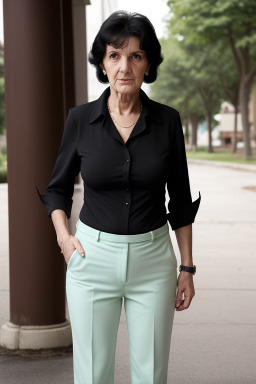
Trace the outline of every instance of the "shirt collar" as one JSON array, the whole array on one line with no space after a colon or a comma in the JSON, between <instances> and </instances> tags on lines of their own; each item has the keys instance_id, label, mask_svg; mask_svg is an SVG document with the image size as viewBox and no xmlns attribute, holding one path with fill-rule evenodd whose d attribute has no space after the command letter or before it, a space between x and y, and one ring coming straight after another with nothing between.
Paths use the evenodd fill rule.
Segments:
<instances>
[{"instance_id":1,"label":"shirt collar","mask_svg":"<svg viewBox=\"0 0 256 384\"><path fill-rule=\"evenodd\" d=\"M98 118L103 116L105 118L108 111L107 110L107 98L109 97L110 93L110 86L109 85L103 92L99 98L94 101L91 102L91 105L89 115L89 122L90 124L96 121ZM142 115L144 116L148 116L157 123L162 123L162 120L160 116L159 111L156 107L156 105L154 101L149 98L145 92L141 89L140 90L140 96L142 103Z\"/></svg>"}]
</instances>

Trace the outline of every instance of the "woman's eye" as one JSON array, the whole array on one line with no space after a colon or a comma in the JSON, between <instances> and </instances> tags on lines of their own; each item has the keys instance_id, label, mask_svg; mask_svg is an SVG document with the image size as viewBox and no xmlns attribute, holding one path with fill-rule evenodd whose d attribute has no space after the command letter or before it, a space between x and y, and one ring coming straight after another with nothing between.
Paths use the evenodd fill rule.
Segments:
<instances>
[{"instance_id":1,"label":"woman's eye","mask_svg":"<svg viewBox=\"0 0 256 384\"><path fill-rule=\"evenodd\" d=\"M115 59L117 56L117 54L116 53L112 53L110 56L110 58L111 58Z\"/></svg>"},{"instance_id":2,"label":"woman's eye","mask_svg":"<svg viewBox=\"0 0 256 384\"><path fill-rule=\"evenodd\" d=\"M141 56L137 54L134 54L133 57L137 60L141 59Z\"/></svg>"}]
</instances>

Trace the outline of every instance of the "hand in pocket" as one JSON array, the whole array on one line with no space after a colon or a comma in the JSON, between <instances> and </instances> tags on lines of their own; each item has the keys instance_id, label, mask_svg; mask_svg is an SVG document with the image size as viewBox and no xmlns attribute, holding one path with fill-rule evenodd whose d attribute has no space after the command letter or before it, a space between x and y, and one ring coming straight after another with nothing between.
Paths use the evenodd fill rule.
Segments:
<instances>
[{"instance_id":1,"label":"hand in pocket","mask_svg":"<svg viewBox=\"0 0 256 384\"><path fill-rule=\"evenodd\" d=\"M64 256L67 266L71 257L71 255L75 252L76 248L80 255L84 257L85 255L84 249L83 248L78 238L74 236L70 235L67 239L63 244L62 252Z\"/></svg>"}]
</instances>

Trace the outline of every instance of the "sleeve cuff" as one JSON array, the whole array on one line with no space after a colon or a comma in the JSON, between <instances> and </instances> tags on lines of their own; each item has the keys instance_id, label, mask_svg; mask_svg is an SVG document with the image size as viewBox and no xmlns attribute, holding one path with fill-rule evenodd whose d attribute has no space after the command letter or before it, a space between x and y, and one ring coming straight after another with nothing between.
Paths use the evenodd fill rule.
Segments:
<instances>
[{"instance_id":1,"label":"sleeve cuff","mask_svg":"<svg viewBox=\"0 0 256 384\"><path fill-rule=\"evenodd\" d=\"M37 192L40 198L40 199L44 206L46 210L48 217L51 218L51 212L56 209L60 209L65 211L67 216L67 219L69 219L71 215L71 211L73 200L68 198L64 195L58 194L55 192L49 192L46 194L41 194L39 191L37 186L36 185Z\"/></svg>"},{"instance_id":2,"label":"sleeve cuff","mask_svg":"<svg viewBox=\"0 0 256 384\"><path fill-rule=\"evenodd\" d=\"M193 223L199 207L201 199L201 195L199 190L199 198L190 204L183 207L177 209L167 214L167 219L169 222L173 231L179 228Z\"/></svg>"}]
</instances>

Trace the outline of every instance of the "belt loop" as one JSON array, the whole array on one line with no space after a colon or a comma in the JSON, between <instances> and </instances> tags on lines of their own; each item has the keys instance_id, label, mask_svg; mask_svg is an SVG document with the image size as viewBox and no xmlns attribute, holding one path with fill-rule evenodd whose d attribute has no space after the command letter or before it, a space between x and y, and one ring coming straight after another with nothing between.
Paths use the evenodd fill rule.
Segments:
<instances>
[{"instance_id":1,"label":"belt loop","mask_svg":"<svg viewBox=\"0 0 256 384\"><path fill-rule=\"evenodd\" d=\"M151 235L151 240L153 243L154 239L154 235L153 231L150 231Z\"/></svg>"},{"instance_id":2,"label":"belt loop","mask_svg":"<svg viewBox=\"0 0 256 384\"><path fill-rule=\"evenodd\" d=\"M98 230L96 234L96 241L98 242L100 239L100 232L102 232Z\"/></svg>"}]
</instances>

